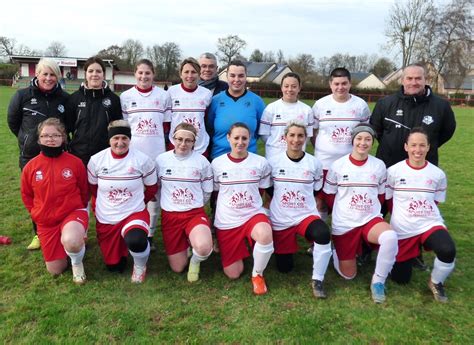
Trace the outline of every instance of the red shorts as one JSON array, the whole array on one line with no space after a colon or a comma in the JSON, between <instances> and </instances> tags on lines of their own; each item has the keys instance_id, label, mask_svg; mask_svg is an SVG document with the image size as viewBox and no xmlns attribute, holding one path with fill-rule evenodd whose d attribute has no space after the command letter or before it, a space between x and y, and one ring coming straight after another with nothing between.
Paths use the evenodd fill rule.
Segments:
<instances>
[{"instance_id":1,"label":"red shorts","mask_svg":"<svg viewBox=\"0 0 474 345\"><path fill-rule=\"evenodd\" d=\"M201 224L210 227L210 222L203 208L198 208L183 212L170 212L163 209L161 213L163 239L166 255L172 255L184 251L189 247L188 239L190 234L194 227Z\"/></svg>"},{"instance_id":2,"label":"red shorts","mask_svg":"<svg viewBox=\"0 0 474 345\"><path fill-rule=\"evenodd\" d=\"M440 226L436 226L431 228L423 233L409 238L403 239L398 240L398 253L396 258L396 262L403 262L411 259L417 257L420 253L420 245L423 245L424 243L431 234L439 230L443 230L447 231L446 227ZM426 248L423 249L427 250Z\"/></svg>"},{"instance_id":3,"label":"red shorts","mask_svg":"<svg viewBox=\"0 0 474 345\"><path fill-rule=\"evenodd\" d=\"M362 241L365 241L372 249L377 250L379 246L378 244L373 244L368 241L368 234L375 225L385 221L380 217L376 217L371 220L367 223L359 227L353 229L346 233L342 235L332 235L332 239L334 247L338 256L339 260L352 260L356 258L356 255L361 253L362 249Z\"/></svg>"},{"instance_id":4,"label":"red shorts","mask_svg":"<svg viewBox=\"0 0 474 345\"><path fill-rule=\"evenodd\" d=\"M253 247L254 243L253 239L251 238L251 234L256 224L263 222L270 224L270 222L267 216L263 214L257 214L242 225L231 229L221 230L217 228L216 235L220 250L222 265L224 268L238 261L250 256L250 254L246 245L245 240L246 238L250 247Z\"/></svg>"},{"instance_id":5,"label":"red shorts","mask_svg":"<svg viewBox=\"0 0 474 345\"><path fill-rule=\"evenodd\" d=\"M133 228L143 229L148 235L150 218L147 209L132 214L117 224L103 224L98 221L96 223L97 240L103 256L106 265L113 265L119 263L121 257L128 257L128 249L123 238L127 232Z\"/></svg>"},{"instance_id":6,"label":"red shorts","mask_svg":"<svg viewBox=\"0 0 474 345\"><path fill-rule=\"evenodd\" d=\"M59 224L55 226L49 227L38 225L37 228L37 233L39 238L44 259L47 262L63 259L67 257L67 255L61 242L61 238L62 230L66 224L72 221L79 222L84 227L84 231L88 229L89 217L87 210L83 209L78 209L73 211Z\"/></svg>"},{"instance_id":7,"label":"red shorts","mask_svg":"<svg viewBox=\"0 0 474 345\"><path fill-rule=\"evenodd\" d=\"M274 250L275 254L292 254L298 251L297 237L295 236L298 234L305 238L306 231L309 224L314 221L320 219L319 217L312 215L301 221L301 223L292 227L282 230L272 232L275 251Z\"/></svg>"}]
</instances>

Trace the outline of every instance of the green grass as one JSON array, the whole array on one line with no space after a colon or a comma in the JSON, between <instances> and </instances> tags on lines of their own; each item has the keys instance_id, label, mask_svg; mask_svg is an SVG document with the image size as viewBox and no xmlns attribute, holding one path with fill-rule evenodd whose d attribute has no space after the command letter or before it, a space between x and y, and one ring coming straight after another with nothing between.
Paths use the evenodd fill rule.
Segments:
<instances>
[{"instance_id":1,"label":"green grass","mask_svg":"<svg viewBox=\"0 0 474 345\"><path fill-rule=\"evenodd\" d=\"M0 179L0 235L9 235L13 240L13 245L0 247L0 341L7 343L263 343L448 343L469 344L474 338L474 299L472 278L474 274L472 229L474 209L472 163L474 159L474 110L470 108L455 108L459 128L454 137L440 152L440 165L447 172L449 183L447 202L440 207L457 245L458 255L456 269L446 284L450 300L445 306L434 301L426 285L430 273L415 271L412 282L406 287L388 283L388 299L386 305L376 305L371 302L368 288L373 266L364 267L353 282L342 281L329 267L325 282L329 298L323 302L312 298L310 286L311 259L302 252L296 254L296 271L286 275L277 272L272 260L266 272L270 293L260 297L252 296L249 278L251 263L246 261L246 271L241 279L230 281L223 276L218 256L214 255L202 265L202 278L196 285L187 283L185 274L174 274L168 267L161 242L158 251L150 257L148 278L142 286L130 284L130 265L123 275L109 273L103 265L92 226L85 262L89 283L80 287L73 285L70 271L54 279L46 272L40 251L28 252L25 248L31 239L30 221L19 195L18 151L15 139L6 126L6 109L14 89L0 86L0 135L2 139ZM427 254L424 258L430 263L434 256Z\"/></svg>"}]
</instances>

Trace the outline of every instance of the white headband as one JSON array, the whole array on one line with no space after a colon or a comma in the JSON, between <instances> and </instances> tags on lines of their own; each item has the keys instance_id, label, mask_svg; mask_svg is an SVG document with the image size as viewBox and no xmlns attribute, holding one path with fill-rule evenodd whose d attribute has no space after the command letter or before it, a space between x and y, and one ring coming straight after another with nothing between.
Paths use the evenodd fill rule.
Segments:
<instances>
[{"instance_id":1,"label":"white headband","mask_svg":"<svg viewBox=\"0 0 474 345\"><path fill-rule=\"evenodd\" d=\"M195 139L196 137L196 136L192 131L184 129L179 129L174 132L175 136L178 132L184 132L192 134Z\"/></svg>"}]
</instances>

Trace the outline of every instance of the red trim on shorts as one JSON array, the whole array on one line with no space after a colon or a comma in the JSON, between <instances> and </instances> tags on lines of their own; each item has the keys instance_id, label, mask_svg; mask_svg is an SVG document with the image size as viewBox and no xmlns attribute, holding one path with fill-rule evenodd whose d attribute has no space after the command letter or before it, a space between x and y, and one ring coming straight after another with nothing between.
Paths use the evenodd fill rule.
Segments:
<instances>
[{"instance_id":1,"label":"red trim on shorts","mask_svg":"<svg viewBox=\"0 0 474 345\"><path fill-rule=\"evenodd\" d=\"M384 222L384 219L380 217L375 217L367 223L359 227L357 227L349 231L342 235L332 235L332 239L334 247L336 250L339 260L352 260L356 258L356 255L361 253L362 249L362 241L365 241L372 249L377 250L379 246L378 244L373 244L368 241L368 234L376 224Z\"/></svg>"},{"instance_id":2,"label":"red trim on shorts","mask_svg":"<svg viewBox=\"0 0 474 345\"><path fill-rule=\"evenodd\" d=\"M301 236L311 243L311 241L307 240L305 236L306 231L310 223L316 220L320 219L320 217L310 215L304 219L298 224L289 228L282 230L272 230L274 246L274 254L292 254L297 252L299 248L297 241L297 235Z\"/></svg>"},{"instance_id":3,"label":"red trim on shorts","mask_svg":"<svg viewBox=\"0 0 474 345\"><path fill-rule=\"evenodd\" d=\"M416 257L420 254L420 245L423 245L425 252L426 251L431 251L424 247L424 243L430 235L437 231L442 230L447 231L446 227L440 226L435 226L421 234L411 237L404 239L398 240L398 253L396 258L396 262L403 262L412 259Z\"/></svg>"},{"instance_id":4,"label":"red trim on shorts","mask_svg":"<svg viewBox=\"0 0 474 345\"><path fill-rule=\"evenodd\" d=\"M257 214L240 226L230 229L223 230L217 229L216 233L221 255L221 261L224 268L238 261L242 260L250 255L247 245L253 249L254 241L250 236L256 224L263 222L270 225L270 222L267 216L263 214Z\"/></svg>"}]
</instances>

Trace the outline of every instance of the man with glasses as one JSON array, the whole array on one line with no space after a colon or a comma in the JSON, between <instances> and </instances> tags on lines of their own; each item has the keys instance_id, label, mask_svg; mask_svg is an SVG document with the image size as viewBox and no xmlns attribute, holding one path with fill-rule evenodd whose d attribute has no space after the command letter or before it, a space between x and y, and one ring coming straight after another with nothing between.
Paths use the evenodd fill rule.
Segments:
<instances>
[{"instance_id":1,"label":"man with glasses","mask_svg":"<svg viewBox=\"0 0 474 345\"><path fill-rule=\"evenodd\" d=\"M200 79L199 85L204 87L210 90L213 94L213 96L219 93L228 89L228 84L224 81L220 80L217 73L218 69L217 60L214 54L207 52L201 55L199 59L199 64L201 68Z\"/></svg>"}]
</instances>

